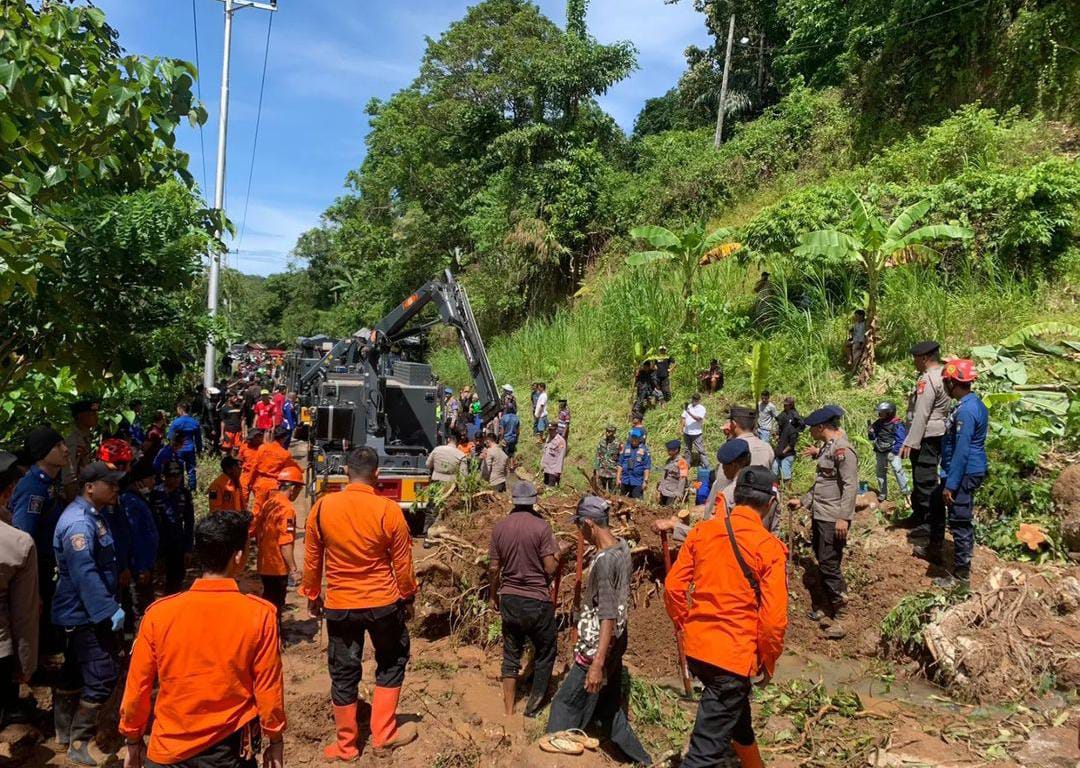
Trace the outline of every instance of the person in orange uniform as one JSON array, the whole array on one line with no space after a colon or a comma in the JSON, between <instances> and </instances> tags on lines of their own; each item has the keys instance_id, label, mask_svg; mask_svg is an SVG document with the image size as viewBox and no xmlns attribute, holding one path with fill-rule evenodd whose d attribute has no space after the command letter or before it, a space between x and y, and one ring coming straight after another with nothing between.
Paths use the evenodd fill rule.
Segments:
<instances>
[{"instance_id":1,"label":"person in orange uniform","mask_svg":"<svg viewBox=\"0 0 1080 768\"><path fill-rule=\"evenodd\" d=\"M249 519L245 513L225 512L203 518L195 530L195 551L205 570L188 591L157 600L146 612L134 644L121 707L119 729L128 742L125 768L142 768L145 763L153 766L254 768L261 741L266 741L262 768L282 768L285 726L283 679L274 607L260 598L240 593L235 578L243 572ZM153 723L148 746L143 743L153 706Z\"/></svg>"},{"instance_id":2,"label":"person in orange uniform","mask_svg":"<svg viewBox=\"0 0 1080 768\"><path fill-rule=\"evenodd\" d=\"M227 511L244 512L244 495L241 489L241 478L242 468L239 460L227 454L220 462L221 473L207 489L209 512L214 513Z\"/></svg>"},{"instance_id":3,"label":"person in orange uniform","mask_svg":"<svg viewBox=\"0 0 1080 768\"><path fill-rule=\"evenodd\" d=\"M294 558L296 515L293 503L303 489L304 479L302 471L297 466L286 466L278 476L278 489L267 497L253 529L257 552L256 570L261 579L263 587L263 598L274 604L278 612L279 627L287 595L290 577L295 581L299 575Z\"/></svg>"},{"instance_id":4,"label":"person in orange uniform","mask_svg":"<svg viewBox=\"0 0 1080 768\"><path fill-rule=\"evenodd\" d=\"M369 447L352 449L347 458L348 486L341 491L320 497L308 516L305 534L305 556L301 594L308 598L308 609L313 617L325 617L328 635L328 659L337 742L323 750L328 759L353 760L358 756L357 705L365 631L370 637L376 661L376 685L371 706L370 730L376 754L386 754L415 740L417 733L415 723L396 724L396 712L410 650L407 622L412 616L417 587L413 572L411 537L402 512L393 501L376 495L374 487L378 474L379 455ZM327 583L325 601L322 594L324 563Z\"/></svg>"},{"instance_id":5,"label":"person in orange uniform","mask_svg":"<svg viewBox=\"0 0 1080 768\"><path fill-rule=\"evenodd\" d=\"M264 434L260 431L253 430L248 432L247 436L239 448L238 459L241 464L241 476L240 483L243 501L245 508L249 496L254 475L255 460L259 449L264 443Z\"/></svg>"},{"instance_id":6,"label":"person in orange uniform","mask_svg":"<svg viewBox=\"0 0 1080 768\"><path fill-rule=\"evenodd\" d=\"M683 639L689 670L705 685L682 768L740 764L745 768L763 766L751 723L750 696L752 684L764 685L770 680L782 651L787 619L786 547L762 525L762 518L770 512L776 478L769 469L754 466L743 469L736 478L734 509L693 526L665 582L665 600L668 612Z\"/></svg>"},{"instance_id":7,"label":"person in orange uniform","mask_svg":"<svg viewBox=\"0 0 1080 768\"><path fill-rule=\"evenodd\" d=\"M263 444L255 455L249 489L254 498L252 509L253 525L258 526L262 506L268 496L278 489L278 479L282 471L287 467L300 467L285 446L289 439L289 431L283 427L279 427L273 431L273 439Z\"/></svg>"}]
</instances>

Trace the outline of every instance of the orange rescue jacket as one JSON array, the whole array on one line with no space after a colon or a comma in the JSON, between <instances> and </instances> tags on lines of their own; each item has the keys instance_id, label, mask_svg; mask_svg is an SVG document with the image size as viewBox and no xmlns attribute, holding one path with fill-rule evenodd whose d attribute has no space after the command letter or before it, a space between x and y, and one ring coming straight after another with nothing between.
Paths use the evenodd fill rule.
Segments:
<instances>
[{"instance_id":1,"label":"orange rescue jacket","mask_svg":"<svg viewBox=\"0 0 1080 768\"><path fill-rule=\"evenodd\" d=\"M278 476L284 468L291 465L299 468L298 464L292 457L289 450L276 441L269 441L260 446L254 458L253 468L250 483L250 491L255 495L252 510L253 525L257 523L265 499L279 487Z\"/></svg>"},{"instance_id":2,"label":"orange rescue jacket","mask_svg":"<svg viewBox=\"0 0 1080 768\"><path fill-rule=\"evenodd\" d=\"M232 511L239 512L244 510L244 501L240 486L223 472L213 482L207 490L209 506L209 511L213 513L217 512Z\"/></svg>"},{"instance_id":3,"label":"orange rescue jacket","mask_svg":"<svg viewBox=\"0 0 1080 768\"><path fill-rule=\"evenodd\" d=\"M282 576L290 573L281 550L285 546L292 546L295 540L296 513L292 503L286 494L280 491L276 491L268 496L262 506L262 510L254 529L257 551L256 574Z\"/></svg>"},{"instance_id":4,"label":"orange rescue jacket","mask_svg":"<svg viewBox=\"0 0 1080 768\"><path fill-rule=\"evenodd\" d=\"M184 761L229 736L258 716L263 733L269 737L281 736L286 724L276 611L273 605L257 597L240 593L233 579L197 579L188 591L156 601L146 612L135 641L120 711L119 732L131 741L143 738L151 712L151 696L157 683L158 691L153 706L153 724L147 754L152 761L165 765Z\"/></svg>"},{"instance_id":5,"label":"orange rescue jacket","mask_svg":"<svg viewBox=\"0 0 1080 768\"><path fill-rule=\"evenodd\" d=\"M358 609L387 606L400 600L413 598L417 590L413 572L411 537L402 512L393 501L376 495L372 486L362 483L351 483L342 491L322 496L312 509L306 522L303 579L300 593L312 600L321 595L324 561L327 581L325 607L333 609Z\"/></svg>"},{"instance_id":6,"label":"orange rescue jacket","mask_svg":"<svg viewBox=\"0 0 1080 768\"><path fill-rule=\"evenodd\" d=\"M665 582L665 602L670 617L683 634L686 655L741 676L753 676L763 669L772 674L782 650L787 621L786 547L765 529L757 513L748 506L734 506L730 518L736 541L743 558L759 584L761 599L759 606L755 593L734 554L723 515L699 523L691 529Z\"/></svg>"}]
</instances>

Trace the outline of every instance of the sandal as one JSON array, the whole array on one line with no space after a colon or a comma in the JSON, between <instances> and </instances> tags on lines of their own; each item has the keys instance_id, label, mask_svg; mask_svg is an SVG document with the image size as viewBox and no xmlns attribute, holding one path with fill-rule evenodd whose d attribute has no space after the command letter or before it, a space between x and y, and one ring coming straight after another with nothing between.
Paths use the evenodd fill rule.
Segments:
<instances>
[{"instance_id":1,"label":"sandal","mask_svg":"<svg viewBox=\"0 0 1080 768\"><path fill-rule=\"evenodd\" d=\"M599 748L599 739L588 736L582 729L570 729L554 734L558 737L580 744L587 750L594 751Z\"/></svg>"},{"instance_id":2,"label":"sandal","mask_svg":"<svg viewBox=\"0 0 1080 768\"><path fill-rule=\"evenodd\" d=\"M538 744L539 748L544 752L577 756L583 754L584 748L582 744L564 737L562 734L551 734L542 738Z\"/></svg>"}]
</instances>

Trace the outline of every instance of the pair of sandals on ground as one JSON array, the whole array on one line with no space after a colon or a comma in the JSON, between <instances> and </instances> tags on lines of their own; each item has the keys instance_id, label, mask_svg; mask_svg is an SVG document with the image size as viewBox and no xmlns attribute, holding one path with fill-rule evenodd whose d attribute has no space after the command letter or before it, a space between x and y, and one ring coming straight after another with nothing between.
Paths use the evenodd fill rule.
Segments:
<instances>
[{"instance_id":1,"label":"pair of sandals on ground","mask_svg":"<svg viewBox=\"0 0 1080 768\"><path fill-rule=\"evenodd\" d=\"M583 731L578 728L544 735L537 744L542 751L549 753L571 755L581 755L586 750L594 751L599 748L600 740L589 736Z\"/></svg>"}]
</instances>

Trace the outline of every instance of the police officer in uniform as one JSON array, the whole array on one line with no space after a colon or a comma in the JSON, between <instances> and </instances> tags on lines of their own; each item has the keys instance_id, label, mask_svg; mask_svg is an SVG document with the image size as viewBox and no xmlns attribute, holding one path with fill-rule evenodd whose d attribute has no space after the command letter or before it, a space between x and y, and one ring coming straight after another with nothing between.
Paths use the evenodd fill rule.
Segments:
<instances>
[{"instance_id":1,"label":"police officer in uniform","mask_svg":"<svg viewBox=\"0 0 1080 768\"><path fill-rule=\"evenodd\" d=\"M934 341L922 341L911 348L915 367L920 375L915 388L909 396L906 420L908 432L900 452L900 458L910 458L913 484L911 499L912 515L900 524L908 529L925 525L936 515L945 516L938 474L949 399L942 380L942 368L939 357L939 344Z\"/></svg>"},{"instance_id":2,"label":"police officer in uniform","mask_svg":"<svg viewBox=\"0 0 1080 768\"><path fill-rule=\"evenodd\" d=\"M836 406L826 406L811 413L805 420L813 440L819 444L806 448L803 455L816 459L816 478L810 490L801 500L793 499L788 503L794 508L805 506L812 515L812 542L826 596L830 604L832 621L826 624L829 614L818 607L810 612L810 618L821 623L828 639L841 639L847 634L841 623L845 613L847 591L842 572L842 558L855 508L858 485L858 464L854 448L839 425L844 412Z\"/></svg>"},{"instance_id":3,"label":"police officer in uniform","mask_svg":"<svg viewBox=\"0 0 1080 768\"><path fill-rule=\"evenodd\" d=\"M162 483L155 487L151 495L151 504L159 536L159 557L163 560L165 575L165 595L174 594L181 591L186 570L186 562L193 548L194 540L194 511L191 491L183 485L184 467L179 460L172 459L164 465L162 476Z\"/></svg>"},{"instance_id":4,"label":"police officer in uniform","mask_svg":"<svg viewBox=\"0 0 1080 768\"><path fill-rule=\"evenodd\" d=\"M125 615L118 599L119 570L113 538L102 512L104 508L116 503L123 474L98 461L87 465L79 474L80 493L62 513L56 527L53 544L58 573L56 592L52 604L52 621L65 631L67 644L59 689L54 693L54 716L58 743L69 748L66 756L73 764L89 766L103 765L107 756L93 745L100 708L111 696L119 678L120 668L120 646L117 635L123 625Z\"/></svg>"}]
</instances>

